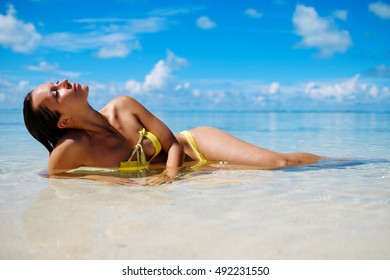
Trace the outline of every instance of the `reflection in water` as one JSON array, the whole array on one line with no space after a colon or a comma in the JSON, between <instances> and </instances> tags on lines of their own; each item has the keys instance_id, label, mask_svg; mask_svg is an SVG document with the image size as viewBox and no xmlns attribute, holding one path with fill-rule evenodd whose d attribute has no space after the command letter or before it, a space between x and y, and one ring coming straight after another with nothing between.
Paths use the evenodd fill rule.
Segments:
<instances>
[{"instance_id":1,"label":"reflection in water","mask_svg":"<svg viewBox=\"0 0 390 280\"><path fill-rule=\"evenodd\" d=\"M383 165L385 166L390 164L390 161L382 159L373 159L369 160L365 159L329 159L325 160L317 162L319 163L305 165L296 167L292 167L276 169L274 170L282 170L286 172L296 172L311 171L329 169L345 169L352 168L357 166L366 165L376 165L374 166Z\"/></svg>"},{"instance_id":2,"label":"reflection in water","mask_svg":"<svg viewBox=\"0 0 390 280\"><path fill-rule=\"evenodd\" d=\"M388 238L390 231L388 215L389 206L388 185L388 162L355 161L329 162L324 161L313 169L296 168L297 172L284 172L287 170L245 170L233 165L216 163L194 169L185 169L181 180L171 185L156 187L117 187L80 179L50 179L48 188L42 190L34 204L25 212L23 219L26 241L31 258L50 259L246 259L328 259L389 258L389 247ZM369 180L370 184L356 184L363 180Z\"/></svg>"},{"instance_id":3,"label":"reflection in water","mask_svg":"<svg viewBox=\"0 0 390 280\"><path fill-rule=\"evenodd\" d=\"M90 181L68 179L64 180L56 179L49 179L49 187L39 193L37 200L24 215L24 231L32 254L44 258L56 259L81 258L92 249L95 243L96 232L94 227L104 211L108 210L116 212L116 216L122 216L126 218L120 223L111 224L107 220L106 229L101 234L115 236L122 234L131 234L135 223L129 223L132 217L140 211L148 211L148 207L155 207L159 204L169 203L168 197L162 192L142 187L129 188L108 186Z\"/></svg>"},{"instance_id":4,"label":"reflection in water","mask_svg":"<svg viewBox=\"0 0 390 280\"><path fill-rule=\"evenodd\" d=\"M172 185L152 188L138 187L115 187L84 180L48 180L36 174L47 166L47 154L43 147L29 136L23 124L21 111L12 115L2 114L0 120L3 124L0 133L0 196L0 257L5 258L51 258L148 259L152 258L189 259L276 259L330 259L390 259L390 220L389 163L365 161L337 162L273 171L239 170L231 165L224 166L228 171L202 168L198 173L186 172L182 180ZM160 115L174 132L202 125L216 126L251 143L280 152L306 151L331 157L354 158L390 158L390 114L283 112L167 112Z\"/></svg>"}]
</instances>

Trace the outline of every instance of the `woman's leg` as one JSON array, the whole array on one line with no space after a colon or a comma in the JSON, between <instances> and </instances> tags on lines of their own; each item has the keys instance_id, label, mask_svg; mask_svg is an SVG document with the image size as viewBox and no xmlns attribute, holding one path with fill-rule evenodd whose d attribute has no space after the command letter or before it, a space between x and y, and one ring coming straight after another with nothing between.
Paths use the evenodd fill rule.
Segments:
<instances>
[{"instance_id":1,"label":"woman's leg","mask_svg":"<svg viewBox=\"0 0 390 280\"><path fill-rule=\"evenodd\" d=\"M319 161L322 157L308 153L292 153L284 154L275 152L251 144L237 138L221 130L211 127L200 127L190 130L190 131L194 138L200 152L208 161L224 161L246 165L254 165L263 168L270 168L290 166L312 163Z\"/></svg>"}]
</instances>

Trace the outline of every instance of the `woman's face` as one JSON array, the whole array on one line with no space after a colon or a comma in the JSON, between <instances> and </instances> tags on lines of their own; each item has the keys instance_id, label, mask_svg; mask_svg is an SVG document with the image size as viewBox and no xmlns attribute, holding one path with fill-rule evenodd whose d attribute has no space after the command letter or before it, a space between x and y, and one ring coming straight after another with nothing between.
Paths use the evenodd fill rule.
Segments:
<instances>
[{"instance_id":1,"label":"woman's face","mask_svg":"<svg viewBox=\"0 0 390 280\"><path fill-rule=\"evenodd\" d=\"M66 115L79 112L80 106L82 106L88 102L87 99L89 90L88 86L75 83L70 83L66 80L55 83L50 82L42 84L33 90L32 94L32 98L33 108L36 109L43 106L47 108L52 111L58 111L61 115L66 114Z\"/></svg>"}]
</instances>

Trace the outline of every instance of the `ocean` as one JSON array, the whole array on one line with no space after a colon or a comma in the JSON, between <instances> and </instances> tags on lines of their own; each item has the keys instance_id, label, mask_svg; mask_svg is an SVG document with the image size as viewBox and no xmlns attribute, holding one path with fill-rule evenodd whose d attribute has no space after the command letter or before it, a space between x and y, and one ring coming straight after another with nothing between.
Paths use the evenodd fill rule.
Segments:
<instances>
[{"instance_id":1,"label":"ocean","mask_svg":"<svg viewBox=\"0 0 390 280\"><path fill-rule=\"evenodd\" d=\"M390 259L390 113L344 112L287 112L281 111L263 112L163 111L154 113L175 132L198 126L208 125L220 128L242 139L262 147L281 152L305 151L331 158L318 164L274 170L226 169L190 173L172 184L155 187L120 187L79 179L48 179L41 175L46 168L48 152L29 135L24 126L21 110L2 110L0 117L0 259Z\"/></svg>"}]
</instances>

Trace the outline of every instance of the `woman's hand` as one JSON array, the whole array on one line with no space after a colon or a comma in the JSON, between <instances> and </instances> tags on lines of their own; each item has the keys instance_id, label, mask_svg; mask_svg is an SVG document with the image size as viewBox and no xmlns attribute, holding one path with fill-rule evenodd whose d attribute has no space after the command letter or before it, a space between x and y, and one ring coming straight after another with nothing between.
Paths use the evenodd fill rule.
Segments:
<instances>
[{"instance_id":1,"label":"woman's hand","mask_svg":"<svg viewBox=\"0 0 390 280\"><path fill-rule=\"evenodd\" d=\"M141 185L148 186L154 186L159 185L172 183L177 177L178 172L180 168L166 168L162 173L145 178L141 181Z\"/></svg>"},{"instance_id":2,"label":"woman's hand","mask_svg":"<svg viewBox=\"0 0 390 280\"><path fill-rule=\"evenodd\" d=\"M141 181L141 185L148 186L153 186L165 184L172 183L173 181L174 180L170 177L164 172L163 173L155 175L145 178Z\"/></svg>"},{"instance_id":3,"label":"woman's hand","mask_svg":"<svg viewBox=\"0 0 390 280\"><path fill-rule=\"evenodd\" d=\"M71 173L63 173L59 174L49 175L48 178L63 179L84 179L91 180L106 184L122 186L135 186L140 184L129 178L117 177L113 176L93 175L86 175Z\"/></svg>"},{"instance_id":4,"label":"woman's hand","mask_svg":"<svg viewBox=\"0 0 390 280\"><path fill-rule=\"evenodd\" d=\"M97 181L103 183L112 185L125 186L134 186L138 184L130 178L126 178L111 176L91 175L87 175L83 177L80 177L83 179L87 179Z\"/></svg>"}]
</instances>

